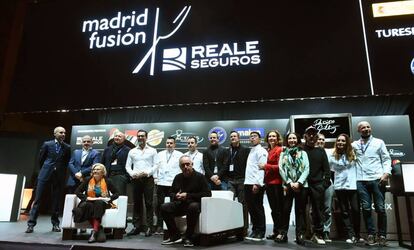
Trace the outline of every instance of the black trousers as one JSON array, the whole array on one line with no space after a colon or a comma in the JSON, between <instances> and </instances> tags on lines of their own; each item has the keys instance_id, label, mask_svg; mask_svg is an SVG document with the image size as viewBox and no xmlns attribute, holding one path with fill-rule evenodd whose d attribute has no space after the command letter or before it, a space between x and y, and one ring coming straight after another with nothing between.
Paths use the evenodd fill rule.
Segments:
<instances>
[{"instance_id":1,"label":"black trousers","mask_svg":"<svg viewBox=\"0 0 414 250\"><path fill-rule=\"evenodd\" d=\"M177 226L175 222L175 216L181 216L186 215L187 224L187 228L184 236L188 239L192 239L197 221L199 217L201 210L201 204L198 202L191 202L175 201L173 202L165 203L161 205L161 213L164 220L167 226L169 233L172 237L178 236L179 232Z\"/></svg>"},{"instance_id":2,"label":"black trousers","mask_svg":"<svg viewBox=\"0 0 414 250\"><path fill-rule=\"evenodd\" d=\"M163 222L163 218L161 212L161 205L164 204L165 197L166 197L169 195L171 188L170 186L165 186L157 185L156 189L157 191L157 202L156 206L155 213L157 217L157 225L158 227L162 227Z\"/></svg>"},{"instance_id":3,"label":"black trousers","mask_svg":"<svg viewBox=\"0 0 414 250\"><path fill-rule=\"evenodd\" d=\"M37 220L39 213L39 209L40 203L44 190L47 185L51 185L52 201L52 212L51 221L52 225L59 225L60 221L59 222L60 200L64 184L63 178L61 173L59 173L55 170L53 171L48 180L44 179L38 179L36 189L35 198L32 207L30 211L30 216L28 222L28 226L34 226L37 224Z\"/></svg>"},{"instance_id":4,"label":"black trousers","mask_svg":"<svg viewBox=\"0 0 414 250\"><path fill-rule=\"evenodd\" d=\"M357 190L335 190L339 203L339 208L341 212L341 215L347 235L348 239L354 236L358 238L360 237L360 212L359 199Z\"/></svg>"},{"instance_id":5,"label":"black trousers","mask_svg":"<svg viewBox=\"0 0 414 250\"><path fill-rule=\"evenodd\" d=\"M128 177L126 175L122 174L118 174L112 175L112 173L109 177L111 180L116 189L118 190L120 196L121 195L127 195L127 185L129 181Z\"/></svg>"},{"instance_id":6,"label":"black trousers","mask_svg":"<svg viewBox=\"0 0 414 250\"><path fill-rule=\"evenodd\" d=\"M249 214L250 214L251 220L253 225L252 227L252 231L255 232L263 234L265 233L266 226L265 221L265 214L263 205L264 189L263 187L260 187L258 193L253 193L252 190L253 185L245 185L245 198Z\"/></svg>"},{"instance_id":7,"label":"black trousers","mask_svg":"<svg viewBox=\"0 0 414 250\"><path fill-rule=\"evenodd\" d=\"M313 233L315 233L318 235L322 235L323 229L323 220L322 216L324 208L325 189L322 183L319 183L315 184L309 185L309 194L310 200L312 207L311 218L312 216L312 225Z\"/></svg>"},{"instance_id":8,"label":"black trousers","mask_svg":"<svg viewBox=\"0 0 414 250\"><path fill-rule=\"evenodd\" d=\"M237 198L238 202L242 204L243 206L243 211L244 227L247 232L248 226L248 212L246 203L245 199L244 188L244 179L233 179L228 181L228 190L232 191L234 194L234 198L238 197Z\"/></svg>"},{"instance_id":9,"label":"black trousers","mask_svg":"<svg viewBox=\"0 0 414 250\"><path fill-rule=\"evenodd\" d=\"M303 187L297 192L293 191L289 185L284 198L283 207L282 217L281 224L281 233L286 234L288 233L290 217L290 215L293 203L293 199L295 199L295 209L296 231L296 235L303 235L306 230L305 219L306 201L308 197L308 189Z\"/></svg>"},{"instance_id":10,"label":"black trousers","mask_svg":"<svg viewBox=\"0 0 414 250\"><path fill-rule=\"evenodd\" d=\"M133 223L134 227L139 228L145 231L149 227L151 228L153 225L153 212L154 214L153 205L154 181L153 177L152 176L148 177L144 177L137 179L132 179L133 191L133 199L134 203L133 214ZM143 220L143 197L145 201L146 217L146 221Z\"/></svg>"},{"instance_id":11,"label":"black trousers","mask_svg":"<svg viewBox=\"0 0 414 250\"><path fill-rule=\"evenodd\" d=\"M266 192L270 208L271 208L271 214L273 221L273 233L277 235L280 231L281 229L281 225L283 206L283 187L280 183L279 185L275 184L270 184L272 185L266 185Z\"/></svg>"}]
</instances>

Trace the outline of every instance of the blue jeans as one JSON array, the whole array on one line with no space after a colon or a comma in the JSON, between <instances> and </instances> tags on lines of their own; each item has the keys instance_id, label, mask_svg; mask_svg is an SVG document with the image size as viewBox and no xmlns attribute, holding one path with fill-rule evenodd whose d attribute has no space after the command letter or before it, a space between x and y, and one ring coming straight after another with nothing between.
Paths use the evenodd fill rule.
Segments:
<instances>
[{"instance_id":1,"label":"blue jeans","mask_svg":"<svg viewBox=\"0 0 414 250\"><path fill-rule=\"evenodd\" d=\"M220 185L216 185L210 181L209 180L208 184L211 190L228 190L228 182L226 181L221 181L221 184Z\"/></svg>"},{"instance_id":2,"label":"blue jeans","mask_svg":"<svg viewBox=\"0 0 414 250\"><path fill-rule=\"evenodd\" d=\"M361 207L363 212L363 216L367 230L369 235L375 235L375 228L373 224L372 213L372 197L374 202L374 207L377 214L378 226L378 235L386 237L387 222L387 218L385 210L385 185L380 185L379 180L367 181L357 181L357 189L360 199Z\"/></svg>"}]
</instances>

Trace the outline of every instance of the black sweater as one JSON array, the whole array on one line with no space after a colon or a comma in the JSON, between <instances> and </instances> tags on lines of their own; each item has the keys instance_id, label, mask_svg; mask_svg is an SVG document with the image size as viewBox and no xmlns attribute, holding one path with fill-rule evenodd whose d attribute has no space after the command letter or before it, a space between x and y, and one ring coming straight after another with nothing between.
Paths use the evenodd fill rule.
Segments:
<instances>
[{"instance_id":1,"label":"black sweater","mask_svg":"<svg viewBox=\"0 0 414 250\"><path fill-rule=\"evenodd\" d=\"M192 175L188 177L186 177L181 173L175 176L172 184L170 196L171 200L172 201L176 200L175 195L180 192L183 193L187 193L187 198L186 202L201 202L201 197L211 197L211 191L203 174L194 171Z\"/></svg>"},{"instance_id":2,"label":"black sweater","mask_svg":"<svg viewBox=\"0 0 414 250\"><path fill-rule=\"evenodd\" d=\"M310 185L322 183L325 187L329 187L330 183L330 169L329 164L325 150L323 148L315 147L311 147L305 146L304 149L308 155L310 170L308 178L308 182Z\"/></svg>"},{"instance_id":3,"label":"black sweater","mask_svg":"<svg viewBox=\"0 0 414 250\"><path fill-rule=\"evenodd\" d=\"M250 152L250 148L248 148L240 144L239 147L233 148L231 145L228 150L228 162L227 166L228 176L230 180L237 179L244 179L245 177L245 172L247 161L248 156ZM234 170L230 171L229 167L232 163L233 164Z\"/></svg>"}]
</instances>

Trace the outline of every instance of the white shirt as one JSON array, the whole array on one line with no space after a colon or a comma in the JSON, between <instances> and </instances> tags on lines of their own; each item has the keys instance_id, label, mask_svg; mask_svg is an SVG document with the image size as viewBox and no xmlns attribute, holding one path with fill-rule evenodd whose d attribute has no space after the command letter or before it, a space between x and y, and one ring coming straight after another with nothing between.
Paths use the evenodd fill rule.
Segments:
<instances>
[{"instance_id":1,"label":"white shirt","mask_svg":"<svg viewBox=\"0 0 414 250\"><path fill-rule=\"evenodd\" d=\"M179 159L182 155L181 151L174 150L170 153L168 150L164 150L158 153L158 157L160 161L160 164L158 170L154 175L154 178L157 178L157 185L168 186L172 186L172 183L176 175L182 172L179 166Z\"/></svg>"},{"instance_id":2,"label":"white shirt","mask_svg":"<svg viewBox=\"0 0 414 250\"><path fill-rule=\"evenodd\" d=\"M205 173L205 171L203 165L203 153L202 153L197 150L196 150L193 152L189 151L184 154L187 155L191 157L193 164L193 166L194 170L204 175Z\"/></svg>"},{"instance_id":3,"label":"white shirt","mask_svg":"<svg viewBox=\"0 0 414 250\"><path fill-rule=\"evenodd\" d=\"M334 177L335 175L334 182L334 189L337 190L355 190L357 189L356 182L356 162L354 161L350 162L346 159L345 155L343 155L337 160L333 154L332 153L328 155L328 159L330 164L331 170L335 172Z\"/></svg>"},{"instance_id":4,"label":"white shirt","mask_svg":"<svg viewBox=\"0 0 414 250\"><path fill-rule=\"evenodd\" d=\"M391 166L391 159L387 149L383 140L371 136L365 144L361 139L352 143L354 149L356 154L357 181L370 181L380 179L384 173L391 174L392 167Z\"/></svg>"},{"instance_id":5,"label":"white shirt","mask_svg":"<svg viewBox=\"0 0 414 250\"><path fill-rule=\"evenodd\" d=\"M158 168L159 164L159 160L156 149L155 149L147 145L142 149L138 146L134 148L129 151L125 167L127 171L130 176L143 172L150 176L154 175Z\"/></svg>"},{"instance_id":6,"label":"white shirt","mask_svg":"<svg viewBox=\"0 0 414 250\"><path fill-rule=\"evenodd\" d=\"M256 184L257 185L263 186L264 184L264 171L259 168L259 163L266 164L267 162L268 152L259 144L253 147L252 147L247 159L246 169L245 176L245 180L244 184L252 185Z\"/></svg>"}]
</instances>

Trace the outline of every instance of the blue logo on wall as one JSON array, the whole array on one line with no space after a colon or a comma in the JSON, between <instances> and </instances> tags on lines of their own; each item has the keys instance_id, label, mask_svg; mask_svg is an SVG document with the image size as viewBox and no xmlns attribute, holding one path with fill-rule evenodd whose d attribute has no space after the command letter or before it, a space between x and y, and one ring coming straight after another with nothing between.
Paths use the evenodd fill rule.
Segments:
<instances>
[{"instance_id":1,"label":"blue logo on wall","mask_svg":"<svg viewBox=\"0 0 414 250\"><path fill-rule=\"evenodd\" d=\"M224 143L227 137L227 134L224 128L220 127L215 127L211 129L210 128L208 135L209 137L210 135L214 130L218 135L219 143L220 144Z\"/></svg>"},{"instance_id":2,"label":"blue logo on wall","mask_svg":"<svg viewBox=\"0 0 414 250\"><path fill-rule=\"evenodd\" d=\"M411 71L413 75L414 73L414 58L413 58L410 65Z\"/></svg>"}]
</instances>

